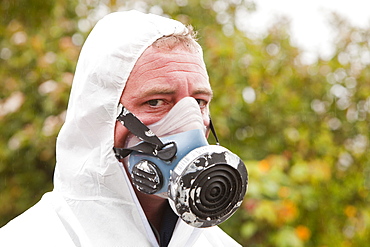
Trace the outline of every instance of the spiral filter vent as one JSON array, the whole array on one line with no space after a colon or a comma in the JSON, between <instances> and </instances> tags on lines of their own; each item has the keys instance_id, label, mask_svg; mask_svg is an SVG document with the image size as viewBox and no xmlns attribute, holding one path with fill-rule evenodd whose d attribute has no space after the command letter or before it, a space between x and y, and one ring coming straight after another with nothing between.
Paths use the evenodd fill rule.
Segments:
<instances>
[{"instance_id":1,"label":"spiral filter vent","mask_svg":"<svg viewBox=\"0 0 370 247\"><path fill-rule=\"evenodd\" d=\"M196 227L208 227L220 224L231 216L240 206L247 189L248 179L247 171L244 164L240 158L225 148L218 146L204 146L189 153L178 165L179 169L175 169L171 178L171 187L169 195L171 206L176 209L175 212L187 223ZM181 165L182 162L189 166ZM178 173L180 168L182 173Z\"/></svg>"},{"instance_id":2,"label":"spiral filter vent","mask_svg":"<svg viewBox=\"0 0 370 247\"><path fill-rule=\"evenodd\" d=\"M218 165L209 168L199 174L191 186L190 191L190 195L192 195L189 199L191 211L199 217L203 219L216 219L228 214L239 200L240 194L242 189L240 176L237 174L235 169L226 165Z\"/></svg>"}]
</instances>

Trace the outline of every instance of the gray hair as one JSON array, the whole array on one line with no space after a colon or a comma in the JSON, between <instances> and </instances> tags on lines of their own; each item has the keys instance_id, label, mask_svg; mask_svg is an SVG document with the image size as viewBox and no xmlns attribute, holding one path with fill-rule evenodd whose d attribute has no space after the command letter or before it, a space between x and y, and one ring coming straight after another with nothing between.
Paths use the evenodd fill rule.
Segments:
<instances>
[{"instance_id":1,"label":"gray hair","mask_svg":"<svg viewBox=\"0 0 370 247\"><path fill-rule=\"evenodd\" d=\"M170 51L174 49L175 48L181 48L190 52L195 52L199 50L199 46L197 42L197 37L196 39L197 34L191 25L188 25L186 30L185 31L181 33L164 36L156 40L152 45L152 47L163 50Z\"/></svg>"}]
</instances>

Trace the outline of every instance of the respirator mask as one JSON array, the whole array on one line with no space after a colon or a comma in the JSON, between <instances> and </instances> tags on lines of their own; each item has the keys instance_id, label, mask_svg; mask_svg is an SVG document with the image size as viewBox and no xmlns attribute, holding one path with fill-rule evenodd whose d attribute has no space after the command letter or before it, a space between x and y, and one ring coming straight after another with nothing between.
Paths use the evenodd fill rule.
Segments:
<instances>
[{"instance_id":1,"label":"respirator mask","mask_svg":"<svg viewBox=\"0 0 370 247\"><path fill-rule=\"evenodd\" d=\"M248 173L242 160L236 155L220 145L209 145L206 138L206 129L199 106L194 98L186 97L179 101L164 118L154 124L146 126L130 112L123 107L122 112L117 118L131 133L126 140L125 148L113 148L118 160L125 159L133 184L141 193L154 194L161 197L168 198L172 210L184 221L193 227L208 227L220 224L230 217L240 206L247 190L248 182ZM210 129L218 142L217 137L211 122Z\"/></svg>"}]
</instances>

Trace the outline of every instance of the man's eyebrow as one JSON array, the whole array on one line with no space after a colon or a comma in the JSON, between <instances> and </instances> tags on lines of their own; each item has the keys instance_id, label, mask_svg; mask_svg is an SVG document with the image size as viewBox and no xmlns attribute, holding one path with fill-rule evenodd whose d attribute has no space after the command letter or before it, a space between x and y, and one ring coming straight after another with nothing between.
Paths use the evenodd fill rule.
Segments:
<instances>
[{"instance_id":1,"label":"man's eyebrow","mask_svg":"<svg viewBox=\"0 0 370 247\"><path fill-rule=\"evenodd\" d=\"M141 97L145 97L153 95L166 95L175 94L176 92L176 90L172 88L164 87L152 87L154 88L149 88L149 89L144 91L141 95ZM207 88L199 88L192 92L192 95L201 95L201 94L210 96L211 98L213 97L213 93L211 89Z\"/></svg>"},{"instance_id":2,"label":"man's eyebrow","mask_svg":"<svg viewBox=\"0 0 370 247\"><path fill-rule=\"evenodd\" d=\"M199 95L201 94L210 96L212 99L213 95L213 91L211 89L207 88L201 88L197 89L191 94L195 95Z\"/></svg>"},{"instance_id":3,"label":"man's eyebrow","mask_svg":"<svg viewBox=\"0 0 370 247\"><path fill-rule=\"evenodd\" d=\"M154 88L149 88L149 89L144 91L141 95L143 97L145 97L153 95L165 95L174 94L176 91L174 89L165 87L152 87Z\"/></svg>"}]
</instances>

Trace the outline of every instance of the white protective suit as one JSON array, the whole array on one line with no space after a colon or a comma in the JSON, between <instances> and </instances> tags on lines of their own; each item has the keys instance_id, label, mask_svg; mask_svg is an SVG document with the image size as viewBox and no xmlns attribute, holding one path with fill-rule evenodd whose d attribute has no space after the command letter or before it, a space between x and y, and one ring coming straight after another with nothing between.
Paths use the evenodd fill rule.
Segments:
<instances>
[{"instance_id":1,"label":"white protective suit","mask_svg":"<svg viewBox=\"0 0 370 247\"><path fill-rule=\"evenodd\" d=\"M136 246L158 246L156 239L120 162L116 159L113 150L115 122L119 113L117 107L128 77L136 62L147 47L160 37L182 31L185 27L179 22L159 16L132 11L109 14L97 23L83 46L75 73L66 119L57 140L57 161L54 180L54 191L45 194L37 204L0 229L0 246L33 246L42 247L97 246L101 247ZM191 227L179 219L174 230L169 246L176 247L187 246L228 246L240 246L217 226L203 229Z\"/></svg>"}]
</instances>

